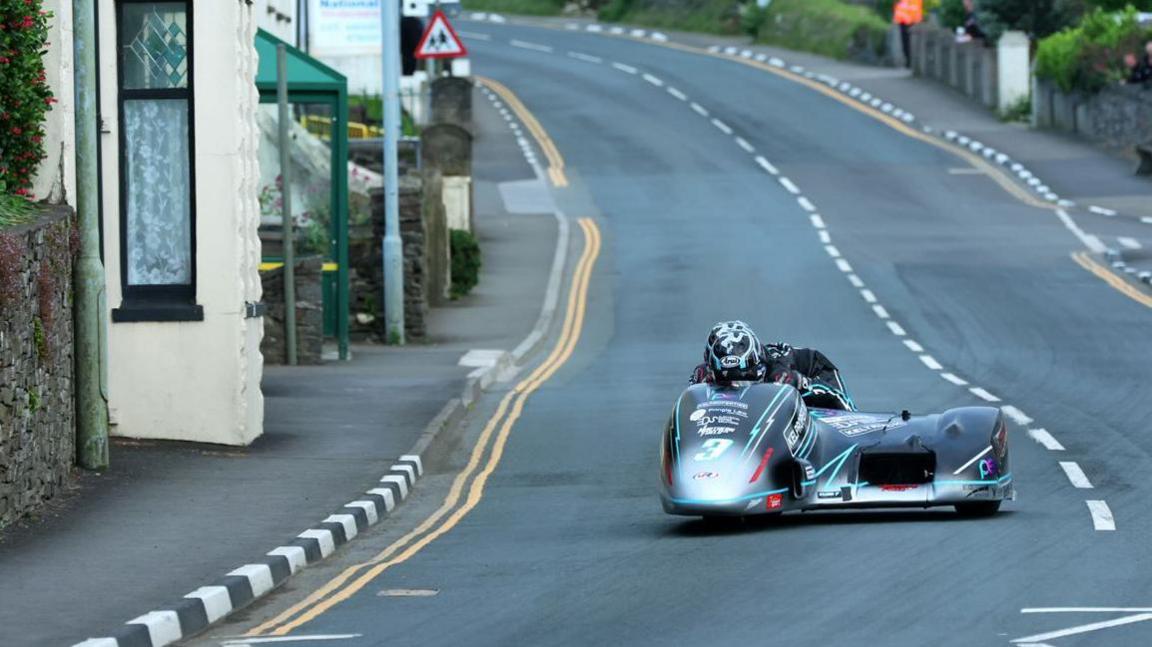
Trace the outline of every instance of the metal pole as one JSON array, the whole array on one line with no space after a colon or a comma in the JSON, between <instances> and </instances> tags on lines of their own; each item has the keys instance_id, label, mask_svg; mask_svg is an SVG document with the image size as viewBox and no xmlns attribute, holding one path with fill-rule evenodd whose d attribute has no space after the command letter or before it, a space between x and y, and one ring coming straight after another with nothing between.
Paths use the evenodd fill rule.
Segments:
<instances>
[{"instance_id":1,"label":"metal pole","mask_svg":"<svg viewBox=\"0 0 1152 647\"><path fill-rule=\"evenodd\" d=\"M279 151L280 155L283 252L284 256L283 279L284 288L286 360L288 365L297 365L295 278L294 230L291 205L291 166L287 77L287 54L285 45L281 42L277 47L277 83Z\"/></svg>"},{"instance_id":2,"label":"metal pole","mask_svg":"<svg viewBox=\"0 0 1152 647\"><path fill-rule=\"evenodd\" d=\"M400 0L381 0L383 91L383 116L384 218L385 232L382 245L383 263L384 304L387 342L397 344L405 344L404 313L404 280L403 255L399 224L398 193L398 167L397 142L401 134L399 83L401 67L399 48L400 37L399 22Z\"/></svg>"},{"instance_id":3,"label":"metal pole","mask_svg":"<svg viewBox=\"0 0 1152 647\"><path fill-rule=\"evenodd\" d=\"M74 336L76 440L77 463L85 469L105 469L109 466L106 366L105 280L100 248L98 189L96 55L95 0L74 0L72 4L75 108L74 125L76 140L76 194L77 218L80 237L80 253L73 270L74 290Z\"/></svg>"}]
</instances>

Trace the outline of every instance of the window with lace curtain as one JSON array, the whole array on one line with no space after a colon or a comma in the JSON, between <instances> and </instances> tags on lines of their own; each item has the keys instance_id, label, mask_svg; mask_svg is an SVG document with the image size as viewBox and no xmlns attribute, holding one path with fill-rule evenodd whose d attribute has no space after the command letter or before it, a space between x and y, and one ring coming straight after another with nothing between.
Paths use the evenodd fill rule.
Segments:
<instances>
[{"instance_id":1,"label":"window with lace curtain","mask_svg":"<svg viewBox=\"0 0 1152 647\"><path fill-rule=\"evenodd\" d=\"M202 319L202 310L194 305L196 270L192 69L191 2L183 1L118 0L117 6L119 107L120 121L120 213L121 270L124 304L112 314L117 321Z\"/></svg>"}]
</instances>

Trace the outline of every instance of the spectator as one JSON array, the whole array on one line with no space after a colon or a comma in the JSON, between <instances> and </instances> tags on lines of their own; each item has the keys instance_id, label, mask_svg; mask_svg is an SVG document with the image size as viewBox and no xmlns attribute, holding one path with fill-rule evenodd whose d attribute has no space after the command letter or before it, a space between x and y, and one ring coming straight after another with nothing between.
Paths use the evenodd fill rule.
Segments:
<instances>
[{"instance_id":1,"label":"spectator","mask_svg":"<svg viewBox=\"0 0 1152 647\"><path fill-rule=\"evenodd\" d=\"M897 0L893 10L893 22L899 26L903 54L906 67L912 68L910 37L910 26L920 23L923 18L923 0Z\"/></svg>"},{"instance_id":2,"label":"spectator","mask_svg":"<svg viewBox=\"0 0 1152 647\"><path fill-rule=\"evenodd\" d=\"M975 4L974 0L963 0L963 4L965 11L965 16L963 24L963 30L968 39L973 39L986 40L987 37L979 25L975 10Z\"/></svg>"},{"instance_id":3,"label":"spectator","mask_svg":"<svg viewBox=\"0 0 1152 647\"><path fill-rule=\"evenodd\" d=\"M1144 84L1152 82L1152 41L1146 44L1144 56L1138 58L1135 54L1131 53L1125 54L1124 59L1124 64L1129 73L1125 81L1129 84Z\"/></svg>"}]
</instances>

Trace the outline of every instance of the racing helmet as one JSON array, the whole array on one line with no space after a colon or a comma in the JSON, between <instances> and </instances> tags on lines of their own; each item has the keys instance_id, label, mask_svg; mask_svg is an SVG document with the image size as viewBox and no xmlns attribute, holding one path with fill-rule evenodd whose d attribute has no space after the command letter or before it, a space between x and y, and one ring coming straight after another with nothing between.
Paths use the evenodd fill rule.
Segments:
<instances>
[{"instance_id":1,"label":"racing helmet","mask_svg":"<svg viewBox=\"0 0 1152 647\"><path fill-rule=\"evenodd\" d=\"M718 323L710 332L706 358L707 364L716 382L761 381L766 373L766 365L763 345L750 327L739 321Z\"/></svg>"}]
</instances>

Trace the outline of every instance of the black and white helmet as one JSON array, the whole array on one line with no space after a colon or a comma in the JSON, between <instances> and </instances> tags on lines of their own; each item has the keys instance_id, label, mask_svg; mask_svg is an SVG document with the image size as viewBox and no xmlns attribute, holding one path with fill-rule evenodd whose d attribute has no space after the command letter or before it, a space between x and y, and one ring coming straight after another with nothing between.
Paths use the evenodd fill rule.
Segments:
<instances>
[{"instance_id":1,"label":"black and white helmet","mask_svg":"<svg viewBox=\"0 0 1152 647\"><path fill-rule=\"evenodd\" d=\"M763 345L749 326L741 321L729 321L716 324L709 333L705 359L716 381L721 382L746 381L758 381L763 379L766 368Z\"/></svg>"}]
</instances>

